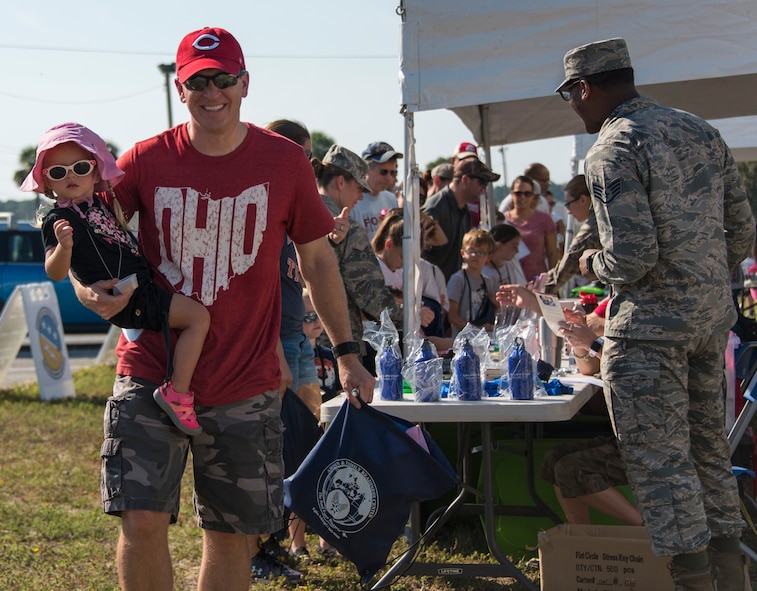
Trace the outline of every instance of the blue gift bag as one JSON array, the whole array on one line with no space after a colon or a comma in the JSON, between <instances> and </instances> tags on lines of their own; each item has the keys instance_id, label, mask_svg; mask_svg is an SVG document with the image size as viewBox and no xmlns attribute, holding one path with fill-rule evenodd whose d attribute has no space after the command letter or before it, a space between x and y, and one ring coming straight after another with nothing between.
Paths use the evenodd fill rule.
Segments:
<instances>
[{"instance_id":1,"label":"blue gift bag","mask_svg":"<svg viewBox=\"0 0 757 591\"><path fill-rule=\"evenodd\" d=\"M358 410L345 401L327 431L296 472L284 482L285 497L284 504L345 557L352 561L363 579L369 579L384 566L392 546L403 530L413 502L438 498L459 482L456 473L429 434L421 431L429 449L428 453L405 432L415 424L379 411L366 404Z\"/></svg>"},{"instance_id":2,"label":"blue gift bag","mask_svg":"<svg viewBox=\"0 0 757 591\"><path fill-rule=\"evenodd\" d=\"M315 416L301 398L288 387L283 397L280 417L285 428L283 436L283 456L285 472L285 476L292 476L322 436L323 432Z\"/></svg>"}]
</instances>

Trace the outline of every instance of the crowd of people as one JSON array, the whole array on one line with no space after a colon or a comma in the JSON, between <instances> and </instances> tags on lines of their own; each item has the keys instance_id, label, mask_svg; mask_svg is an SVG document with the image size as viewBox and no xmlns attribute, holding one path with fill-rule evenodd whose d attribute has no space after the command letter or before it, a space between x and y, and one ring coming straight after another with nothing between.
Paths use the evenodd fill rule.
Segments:
<instances>
[{"instance_id":1,"label":"crowd of people","mask_svg":"<svg viewBox=\"0 0 757 591\"><path fill-rule=\"evenodd\" d=\"M195 510L204 535L198 589L247 589L251 577L300 579L295 561L310 560L302 522L283 508L281 398L290 388L318 419L322 402L344 391L351 403L372 402L375 381L374 358L362 339L364 320L378 322L384 309L401 332L403 328L403 197L397 186L399 151L380 139L359 152L334 144L322 158L313 158L311 137L302 122L281 119L262 128L239 119L250 82L241 47L227 30L208 27L185 35L178 46L176 89L191 119L131 148L115 163L92 131L73 123L42 138L27 189L42 190L57 203L44 225L47 273L59 280L71 270L78 299L118 326L146 328L136 339L120 339L116 382L106 408L101 490L104 511L122 518L116 560L122 589L173 589L167 527L177 519L181 479L190 450L195 474ZM418 304L419 333L445 350L467 324L491 330L499 306L533 306L531 287L538 276L552 294L579 276L608 285L612 293L601 319L574 317L562 327L583 372L602 374L615 436L553 451L541 474L554 485L569 521L584 522L592 505L627 523L647 526L655 553L672 557L672 575L679 590L750 589L739 542L742 521L723 428L723 357L727 332L735 320L729 280L731 270L748 255L755 240L755 225L731 154L717 132L701 120L638 96L625 42L613 39L575 48L564 57L565 80L557 90L599 139L587 157L586 172L566 184L564 205L555 199L548 168L535 162L517 177L490 228L482 227L481 197L499 177L479 157L476 145L465 141L421 178L421 300ZM112 290L126 272L139 274L137 291L122 293ZM138 245L121 222L139 213ZM630 482L637 504L633 506L613 486ZM588 484L577 477L576 465L598 474ZM330 558L335 551L322 539L316 552Z\"/></svg>"}]
</instances>

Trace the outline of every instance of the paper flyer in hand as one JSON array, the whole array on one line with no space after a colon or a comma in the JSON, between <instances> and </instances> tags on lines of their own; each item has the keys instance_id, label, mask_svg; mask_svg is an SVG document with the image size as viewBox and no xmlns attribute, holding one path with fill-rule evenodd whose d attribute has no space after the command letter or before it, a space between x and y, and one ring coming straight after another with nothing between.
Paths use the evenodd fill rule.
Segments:
<instances>
[{"instance_id":1,"label":"paper flyer in hand","mask_svg":"<svg viewBox=\"0 0 757 591\"><path fill-rule=\"evenodd\" d=\"M563 309L558 296L535 292L536 298L543 316L551 330L557 335L561 336L560 328L558 322L563 321L567 321L564 314Z\"/></svg>"}]
</instances>

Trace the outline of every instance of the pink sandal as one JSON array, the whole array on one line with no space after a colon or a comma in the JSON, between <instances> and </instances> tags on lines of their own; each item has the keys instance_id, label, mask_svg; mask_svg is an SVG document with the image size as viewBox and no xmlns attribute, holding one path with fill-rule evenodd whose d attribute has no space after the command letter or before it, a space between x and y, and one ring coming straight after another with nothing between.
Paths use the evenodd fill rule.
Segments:
<instances>
[{"instance_id":1,"label":"pink sandal","mask_svg":"<svg viewBox=\"0 0 757 591\"><path fill-rule=\"evenodd\" d=\"M194 394L190 392L183 394L178 393L174 391L171 382L166 382L153 392L153 397L158 404L168 415L177 428L189 435L197 435L203 431L197 420L193 404L194 398Z\"/></svg>"}]
</instances>

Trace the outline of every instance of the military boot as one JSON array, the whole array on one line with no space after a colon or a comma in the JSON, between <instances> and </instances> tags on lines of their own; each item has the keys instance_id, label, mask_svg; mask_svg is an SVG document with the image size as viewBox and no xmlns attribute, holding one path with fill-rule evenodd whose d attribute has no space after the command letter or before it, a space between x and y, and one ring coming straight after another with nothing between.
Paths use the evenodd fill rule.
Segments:
<instances>
[{"instance_id":1,"label":"military boot","mask_svg":"<svg viewBox=\"0 0 757 591\"><path fill-rule=\"evenodd\" d=\"M691 570L680 567L674 563L670 563L669 567L675 586L675 591L716 591L713 579L710 564L705 569L697 570Z\"/></svg>"},{"instance_id":2,"label":"military boot","mask_svg":"<svg viewBox=\"0 0 757 591\"><path fill-rule=\"evenodd\" d=\"M742 552L718 552L709 547L707 550L711 565L717 591L752 591L748 569L749 561L748 557Z\"/></svg>"}]
</instances>

